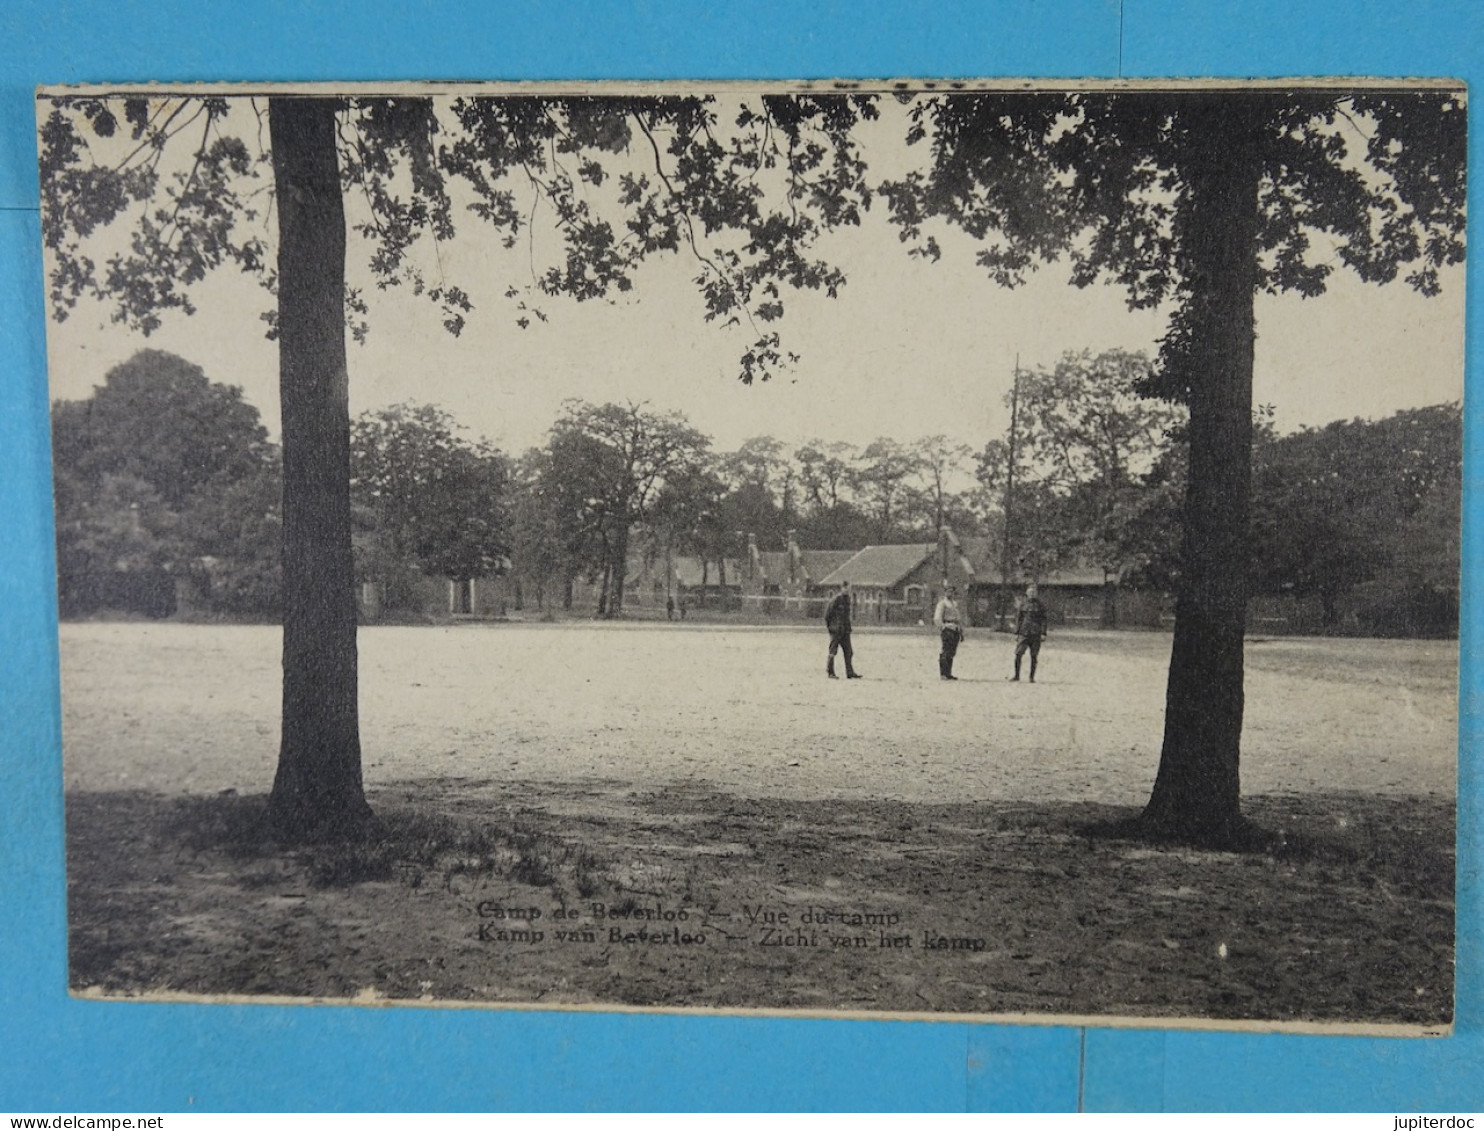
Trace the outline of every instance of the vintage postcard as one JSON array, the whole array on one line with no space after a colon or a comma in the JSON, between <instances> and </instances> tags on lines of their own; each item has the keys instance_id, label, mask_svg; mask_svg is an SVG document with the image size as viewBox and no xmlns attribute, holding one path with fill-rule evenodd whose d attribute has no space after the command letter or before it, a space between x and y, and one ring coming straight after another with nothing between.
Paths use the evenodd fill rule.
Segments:
<instances>
[{"instance_id":1,"label":"vintage postcard","mask_svg":"<svg viewBox=\"0 0 1484 1131\"><path fill-rule=\"evenodd\" d=\"M805 1014L1437 1034L1452 1026L1464 295L1465 92L1459 83L1354 81L1283 83L903 83L55 88L37 94L55 478L71 989L77 995Z\"/></svg>"}]
</instances>

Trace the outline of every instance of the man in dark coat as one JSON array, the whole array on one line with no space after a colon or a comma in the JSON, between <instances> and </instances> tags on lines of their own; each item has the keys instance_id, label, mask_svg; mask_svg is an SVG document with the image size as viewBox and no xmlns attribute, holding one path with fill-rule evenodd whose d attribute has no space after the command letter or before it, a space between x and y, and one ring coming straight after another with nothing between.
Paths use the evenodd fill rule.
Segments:
<instances>
[{"instance_id":1,"label":"man in dark coat","mask_svg":"<svg viewBox=\"0 0 1484 1131\"><path fill-rule=\"evenodd\" d=\"M853 668L853 652L851 642L851 601L850 582L842 582L840 591L827 608L824 621L830 637L826 672L830 679L838 678L835 671L835 656L838 651L843 653L847 679L857 679L862 677Z\"/></svg>"},{"instance_id":2,"label":"man in dark coat","mask_svg":"<svg viewBox=\"0 0 1484 1131\"><path fill-rule=\"evenodd\" d=\"M1027 587L1025 599L1020 603L1017 611L1016 626L1017 645L1014 656L1014 674L1011 681L1019 681L1022 658L1028 650L1030 655L1029 682L1035 681L1039 651L1043 639L1047 633L1047 609L1039 599L1037 586L1033 584Z\"/></svg>"}]
</instances>

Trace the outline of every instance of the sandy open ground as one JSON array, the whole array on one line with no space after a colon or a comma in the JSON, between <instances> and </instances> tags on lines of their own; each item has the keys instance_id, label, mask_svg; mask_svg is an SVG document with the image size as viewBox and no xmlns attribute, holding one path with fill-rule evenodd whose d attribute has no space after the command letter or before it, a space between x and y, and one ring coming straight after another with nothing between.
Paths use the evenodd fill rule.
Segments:
<instances>
[{"instance_id":1,"label":"sandy open ground","mask_svg":"<svg viewBox=\"0 0 1484 1131\"><path fill-rule=\"evenodd\" d=\"M1012 641L988 631L972 633L959 653L957 684L938 680L932 631L858 631L855 641L863 681L828 681L823 672L826 637L817 627L743 628L641 624L469 624L442 627L375 627L360 630L362 750L368 786L431 778L620 781L643 787L692 784L747 797L953 802L983 800L1082 800L1135 805L1146 799L1157 764L1170 638L1156 634L1066 632L1047 640L1038 684L1009 683ZM278 746L280 633L269 627L88 623L61 626L65 767L68 790L261 791L271 782ZM1435 641L1289 639L1250 641L1242 775L1244 794L1344 791L1451 796L1456 778L1456 643Z\"/></svg>"}]
</instances>

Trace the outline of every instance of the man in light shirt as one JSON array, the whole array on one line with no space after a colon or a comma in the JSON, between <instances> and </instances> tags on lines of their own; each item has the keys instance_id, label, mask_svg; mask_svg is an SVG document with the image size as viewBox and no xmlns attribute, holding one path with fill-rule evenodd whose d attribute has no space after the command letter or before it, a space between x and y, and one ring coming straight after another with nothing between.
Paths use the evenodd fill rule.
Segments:
<instances>
[{"instance_id":1,"label":"man in light shirt","mask_svg":"<svg viewBox=\"0 0 1484 1131\"><path fill-rule=\"evenodd\" d=\"M934 611L934 623L940 633L941 647L939 659L940 678L948 682L958 678L951 673L957 649L964 635L960 611L956 601L956 588L951 585L945 585L944 592Z\"/></svg>"}]
</instances>

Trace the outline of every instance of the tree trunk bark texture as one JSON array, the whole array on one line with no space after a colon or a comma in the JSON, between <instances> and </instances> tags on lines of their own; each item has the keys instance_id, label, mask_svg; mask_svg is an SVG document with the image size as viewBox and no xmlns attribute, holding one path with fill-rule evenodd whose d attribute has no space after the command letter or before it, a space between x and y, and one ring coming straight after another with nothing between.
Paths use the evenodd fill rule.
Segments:
<instances>
[{"instance_id":1,"label":"tree trunk bark texture","mask_svg":"<svg viewBox=\"0 0 1484 1131\"><path fill-rule=\"evenodd\" d=\"M1158 837L1215 846L1234 846L1247 830L1240 813L1239 757L1244 705L1243 643L1248 593L1254 318L1264 102L1227 97L1189 109L1182 267L1188 282L1187 305L1178 317L1185 336L1184 363L1189 366L1189 474L1177 608L1167 692L1164 739L1156 781L1140 822L1146 831Z\"/></svg>"},{"instance_id":2,"label":"tree trunk bark texture","mask_svg":"<svg viewBox=\"0 0 1484 1131\"><path fill-rule=\"evenodd\" d=\"M349 422L344 317L345 223L337 163L334 100L274 97L268 103L279 229L279 336L283 469L283 689L281 750L269 806L278 833L293 839L331 839L356 835L371 815L363 791L358 725L356 616L349 488Z\"/></svg>"}]
</instances>

